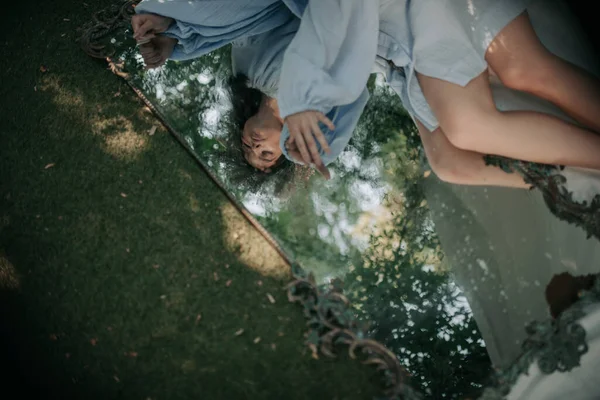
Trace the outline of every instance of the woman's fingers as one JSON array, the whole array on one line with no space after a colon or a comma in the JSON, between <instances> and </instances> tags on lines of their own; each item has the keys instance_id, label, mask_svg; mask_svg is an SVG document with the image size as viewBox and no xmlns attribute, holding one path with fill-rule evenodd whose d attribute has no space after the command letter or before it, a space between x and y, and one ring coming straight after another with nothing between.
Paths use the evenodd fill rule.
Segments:
<instances>
[{"instance_id":1,"label":"woman's fingers","mask_svg":"<svg viewBox=\"0 0 600 400\"><path fill-rule=\"evenodd\" d=\"M155 64L161 61L163 57L162 57L160 53L155 53L155 54L146 58L144 58L146 64Z\"/></svg>"},{"instance_id":2,"label":"woman's fingers","mask_svg":"<svg viewBox=\"0 0 600 400\"><path fill-rule=\"evenodd\" d=\"M303 137L311 157L312 164L318 165L318 164L322 163L318 148L316 143L312 129L311 129L310 125L304 128L302 132Z\"/></svg>"},{"instance_id":3,"label":"woman's fingers","mask_svg":"<svg viewBox=\"0 0 600 400\"><path fill-rule=\"evenodd\" d=\"M144 16L140 14L135 14L137 15L132 16L131 22L133 30L134 30L134 37L137 32L139 28L143 22L144 18Z\"/></svg>"},{"instance_id":4,"label":"woman's fingers","mask_svg":"<svg viewBox=\"0 0 600 400\"><path fill-rule=\"evenodd\" d=\"M138 40L146 37L149 32L150 34L153 28L153 22L148 18L142 18L140 24L138 21L137 30L135 26L134 27L134 39Z\"/></svg>"},{"instance_id":5,"label":"woman's fingers","mask_svg":"<svg viewBox=\"0 0 600 400\"><path fill-rule=\"evenodd\" d=\"M293 135L295 138L294 142L297 148L301 155L301 161L305 163L306 165L310 165L311 163L311 158L308 151L305 143L302 134L301 134L297 132Z\"/></svg>"},{"instance_id":6,"label":"woman's fingers","mask_svg":"<svg viewBox=\"0 0 600 400\"><path fill-rule=\"evenodd\" d=\"M163 65L166 61L167 60L162 57L161 57L155 62L151 63L147 63L146 67L147 71L149 69L154 69L159 67Z\"/></svg>"},{"instance_id":7,"label":"woman's fingers","mask_svg":"<svg viewBox=\"0 0 600 400\"><path fill-rule=\"evenodd\" d=\"M144 57L150 56L156 53L158 53L157 49L154 45L150 43L151 44L147 44L139 46L139 48L140 54Z\"/></svg>"},{"instance_id":8,"label":"woman's fingers","mask_svg":"<svg viewBox=\"0 0 600 400\"><path fill-rule=\"evenodd\" d=\"M155 38L157 36L152 32L150 32L145 35L146 36L136 38L137 43L141 45L146 44L151 40Z\"/></svg>"},{"instance_id":9,"label":"woman's fingers","mask_svg":"<svg viewBox=\"0 0 600 400\"><path fill-rule=\"evenodd\" d=\"M331 120L321 112L317 112L316 115L319 121L321 122L331 130L335 130L335 126Z\"/></svg>"},{"instance_id":10,"label":"woman's fingers","mask_svg":"<svg viewBox=\"0 0 600 400\"><path fill-rule=\"evenodd\" d=\"M302 161L302 156L298 150L296 149L292 149L294 150L288 150L288 153L292 160L298 161Z\"/></svg>"},{"instance_id":11,"label":"woman's fingers","mask_svg":"<svg viewBox=\"0 0 600 400\"><path fill-rule=\"evenodd\" d=\"M331 175L328 169L325 165L321 164L320 166L316 166L316 168L326 180L330 180L331 179Z\"/></svg>"},{"instance_id":12,"label":"woman's fingers","mask_svg":"<svg viewBox=\"0 0 600 400\"><path fill-rule=\"evenodd\" d=\"M319 126L318 121L316 118L312 123L312 131L314 136L317 140L325 153L330 154L330 150L329 145L325 137L325 136Z\"/></svg>"},{"instance_id":13,"label":"woman's fingers","mask_svg":"<svg viewBox=\"0 0 600 400\"><path fill-rule=\"evenodd\" d=\"M156 52L151 52L153 53L148 53L144 55L143 56L144 63L148 65L157 63L161 58L161 57L160 53Z\"/></svg>"}]
</instances>

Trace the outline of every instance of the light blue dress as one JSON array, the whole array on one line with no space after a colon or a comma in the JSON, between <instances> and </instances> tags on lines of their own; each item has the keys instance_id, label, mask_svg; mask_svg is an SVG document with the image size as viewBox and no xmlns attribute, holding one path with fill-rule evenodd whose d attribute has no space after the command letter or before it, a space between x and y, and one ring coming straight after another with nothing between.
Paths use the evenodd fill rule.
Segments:
<instances>
[{"instance_id":1,"label":"light blue dress","mask_svg":"<svg viewBox=\"0 0 600 400\"><path fill-rule=\"evenodd\" d=\"M463 86L488 68L483 55L499 31L527 9L528 0L319 0L309 2L303 15L301 25L285 56L278 99L282 117L306 110L316 110L327 113L330 106L351 103L358 96L371 72L382 73L391 87L401 98L403 105L412 117L419 120L431 131L435 130L439 125L420 88L415 71ZM285 127L281 138L282 148L289 159L283 144L289 137L289 131ZM333 159L339 155L332 152L329 158Z\"/></svg>"}]
</instances>

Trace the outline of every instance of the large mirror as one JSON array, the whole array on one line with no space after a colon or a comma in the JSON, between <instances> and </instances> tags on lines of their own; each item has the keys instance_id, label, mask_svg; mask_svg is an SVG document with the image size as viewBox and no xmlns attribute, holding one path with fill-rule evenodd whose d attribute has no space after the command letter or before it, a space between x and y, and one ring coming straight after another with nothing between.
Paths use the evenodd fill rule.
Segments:
<instances>
[{"instance_id":1,"label":"large mirror","mask_svg":"<svg viewBox=\"0 0 600 400\"><path fill-rule=\"evenodd\" d=\"M532 190L482 185L476 186L446 183L437 176L425 154L418 130L398 95L381 74L373 74L366 85L371 96L347 145L329 168L332 177L328 181L312 169L274 156L266 145L266 153L255 154L244 138L243 109L260 103L268 93L247 93L248 87L234 77L252 62L251 74L269 74L268 65L290 42L269 46L271 53L253 53L255 42L227 44L203 56L186 61L168 61L160 67L149 71L128 27L109 37L117 51L110 64L131 84L241 208L251 216L289 260L314 276L319 287L341 291L349 303L352 326L391 351L412 377L409 385L428 399L464 399L482 396L484 387L494 384L493 370L510 367L522 354L530 322L551 320L570 305L571 287L588 290L593 287L591 278L575 287L576 278L600 273L599 208L600 172L570 167L536 175L547 179ZM600 65L579 23L564 1L532 1L527 11L537 35L549 50L592 74L600 74ZM571 121L557 106L530 94L508 88L492 76L491 86L496 106L502 111L531 110ZM281 37L292 37L299 23L292 17ZM522 393L531 393L531 382L520 382ZM549 290L551 282L557 282L558 290ZM562 177L550 184L552 174ZM525 398L513 391L512 398ZM253 113L246 108L246 120ZM277 137L271 145L280 145ZM169 1L160 6L167 10Z\"/></svg>"}]
</instances>

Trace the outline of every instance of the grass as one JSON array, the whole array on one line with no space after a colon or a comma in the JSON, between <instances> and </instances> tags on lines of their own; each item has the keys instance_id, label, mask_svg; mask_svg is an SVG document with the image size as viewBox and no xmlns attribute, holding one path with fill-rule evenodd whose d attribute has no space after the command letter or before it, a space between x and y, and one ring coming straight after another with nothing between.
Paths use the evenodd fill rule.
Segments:
<instances>
[{"instance_id":1,"label":"grass","mask_svg":"<svg viewBox=\"0 0 600 400\"><path fill-rule=\"evenodd\" d=\"M6 371L0 375L3 399L21 398L152 399L366 399L377 393L373 371L343 357L335 361L311 359L303 344L304 322L300 309L287 303L282 289L288 277L288 266L231 205L213 183L161 126L150 136L156 121L123 82L106 70L104 63L87 58L77 47L75 30L108 1L78 2L59 0L34 4L22 2L14 4L0 38L3 57L0 61L1 87L0 192L0 358ZM266 294L274 295L274 305Z\"/></svg>"}]
</instances>

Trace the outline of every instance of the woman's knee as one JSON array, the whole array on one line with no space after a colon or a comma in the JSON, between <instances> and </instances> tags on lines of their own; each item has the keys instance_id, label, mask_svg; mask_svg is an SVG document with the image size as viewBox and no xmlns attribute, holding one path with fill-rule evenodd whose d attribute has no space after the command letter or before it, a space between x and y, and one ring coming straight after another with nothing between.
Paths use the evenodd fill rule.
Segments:
<instances>
[{"instance_id":1,"label":"woman's knee","mask_svg":"<svg viewBox=\"0 0 600 400\"><path fill-rule=\"evenodd\" d=\"M495 71L502 84L511 89L528 92L535 94L548 88L548 85L552 85L552 80L554 77L552 72L555 68L552 66L555 64L554 55L548 54L538 55L528 57L523 60L515 60L502 66L501 68L496 67Z\"/></svg>"},{"instance_id":2,"label":"woman's knee","mask_svg":"<svg viewBox=\"0 0 600 400\"><path fill-rule=\"evenodd\" d=\"M548 50L540 40L532 25L526 12L518 17L499 33L487 50L485 59L504 85L512 89L524 91L535 92L547 84L548 79L552 77L552 72L556 63L556 56Z\"/></svg>"},{"instance_id":3,"label":"woman's knee","mask_svg":"<svg viewBox=\"0 0 600 400\"><path fill-rule=\"evenodd\" d=\"M428 157L428 162L434 174L442 181L448 183L455 184L459 184L463 182L463 175L451 158L446 155L442 153L438 153Z\"/></svg>"},{"instance_id":4,"label":"woman's knee","mask_svg":"<svg viewBox=\"0 0 600 400\"><path fill-rule=\"evenodd\" d=\"M478 143L484 139L488 132L494 125L500 113L495 108L491 109L485 108L475 108L467 110L461 112L457 112L449 118L446 118L441 126L446 137L451 144L457 148L463 150L478 151L479 147Z\"/></svg>"}]
</instances>

